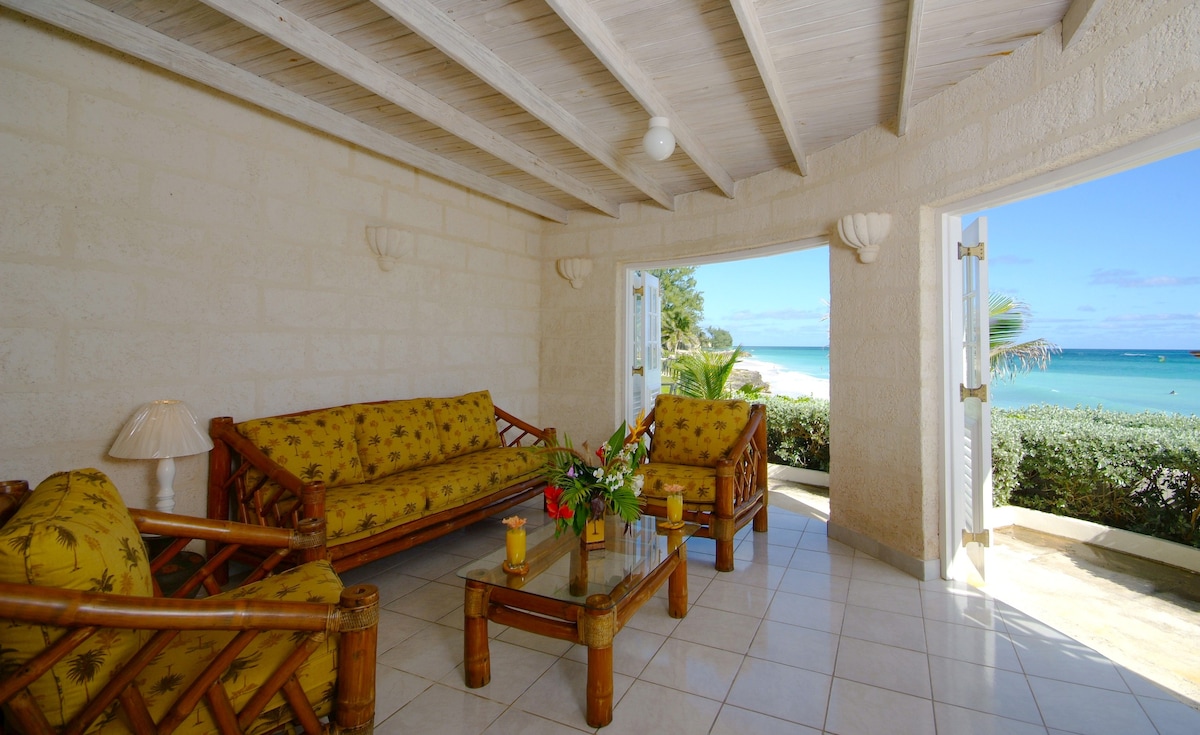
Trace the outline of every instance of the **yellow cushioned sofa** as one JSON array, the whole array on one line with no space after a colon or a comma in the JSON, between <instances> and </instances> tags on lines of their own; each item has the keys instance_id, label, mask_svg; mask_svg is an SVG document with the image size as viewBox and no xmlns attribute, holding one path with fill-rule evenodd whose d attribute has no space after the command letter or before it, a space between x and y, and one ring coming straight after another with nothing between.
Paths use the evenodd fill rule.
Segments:
<instances>
[{"instance_id":1,"label":"yellow cushioned sofa","mask_svg":"<svg viewBox=\"0 0 1200 735\"><path fill-rule=\"evenodd\" d=\"M285 726L309 733L368 733L373 725L378 592L371 584L345 588L323 555L320 522L307 522L302 533L126 508L118 491L100 470L86 469L53 474L30 493L25 483L5 482L0 504L0 652L0 696L4 728L21 733L268 733ZM216 563L200 565L172 598L162 598L155 576L187 543L220 537L232 548L245 541L302 553L313 560L274 574L285 554L271 555L235 588L222 591L211 575ZM151 560L142 534L152 534L168 541L164 550Z\"/></svg>"},{"instance_id":2,"label":"yellow cushioned sofa","mask_svg":"<svg viewBox=\"0 0 1200 735\"><path fill-rule=\"evenodd\" d=\"M734 533L753 520L753 531L767 531L767 455L765 406L740 400L704 400L672 395L658 395L654 408L630 434L628 441L643 438L649 439L648 460L636 472L644 478L643 491L646 513L662 517L666 515L666 487L676 485L682 487L685 519L699 524L704 528L696 535L716 540L716 569L721 572L734 570L733 545Z\"/></svg>"},{"instance_id":3,"label":"yellow cushioned sofa","mask_svg":"<svg viewBox=\"0 0 1200 735\"><path fill-rule=\"evenodd\" d=\"M553 444L554 429L539 429L494 406L490 393L485 390L452 397L411 399L355 404L238 422L226 416L213 419L209 430L215 445L210 457L208 516L289 529L301 518L324 518L327 525L327 555L337 571L345 571L457 529L537 495L544 488L545 447Z\"/></svg>"}]
</instances>

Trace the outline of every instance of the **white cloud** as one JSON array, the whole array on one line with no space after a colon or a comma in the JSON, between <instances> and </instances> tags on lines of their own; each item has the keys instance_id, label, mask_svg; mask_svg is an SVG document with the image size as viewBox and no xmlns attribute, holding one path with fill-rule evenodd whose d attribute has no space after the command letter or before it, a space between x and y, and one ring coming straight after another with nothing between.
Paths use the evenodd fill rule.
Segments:
<instances>
[{"instance_id":1,"label":"white cloud","mask_svg":"<svg viewBox=\"0 0 1200 735\"><path fill-rule=\"evenodd\" d=\"M1200 276L1156 276L1144 277L1140 276L1134 271L1122 269L1114 269L1112 270L1097 270L1093 271L1090 283L1094 285L1115 285L1121 287L1166 287L1200 285Z\"/></svg>"}]
</instances>

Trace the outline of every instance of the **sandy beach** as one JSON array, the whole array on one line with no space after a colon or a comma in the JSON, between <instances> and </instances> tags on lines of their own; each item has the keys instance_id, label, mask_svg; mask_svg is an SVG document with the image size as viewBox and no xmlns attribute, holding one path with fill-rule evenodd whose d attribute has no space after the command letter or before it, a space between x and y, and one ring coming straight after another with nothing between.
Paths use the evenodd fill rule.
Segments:
<instances>
[{"instance_id":1,"label":"sandy beach","mask_svg":"<svg viewBox=\"0 0 1200 735\"><path fill-rule=\"evenodd\" d=\"M761 374L763 379L770 387L771 394L793 397L811 397L829 400L829 380L815 377L802 373L785 369L776 364L749 358L738 361L737 368L746 370L755 371Z\"/></svg>"}]
</instances>

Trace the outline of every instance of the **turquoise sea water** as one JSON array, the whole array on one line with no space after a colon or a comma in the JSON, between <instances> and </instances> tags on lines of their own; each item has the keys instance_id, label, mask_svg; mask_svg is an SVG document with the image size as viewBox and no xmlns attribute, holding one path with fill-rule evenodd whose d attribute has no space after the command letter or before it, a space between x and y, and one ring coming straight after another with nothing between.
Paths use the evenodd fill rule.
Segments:
<instances>
[{"instance_id":1,"label":"turquoise sea water","mask_svg":"<svg viewBox=\"0 0 1200 735\"><path fill-rule=\"evenodd\" d=\"M1053 357L1047 371L1034 371L1003 383L992 382L993 408L1016 408L1042 403L1066 407L1089 406L1124 412L1156 411L1200 415L1200 359L1183 350L1092 350L1068 349ZM776 364L783 369L823 378L829 378L828 348L810 347L779 347L757 346L746 348L756 359Z\"/></svg>"}]
</instances>

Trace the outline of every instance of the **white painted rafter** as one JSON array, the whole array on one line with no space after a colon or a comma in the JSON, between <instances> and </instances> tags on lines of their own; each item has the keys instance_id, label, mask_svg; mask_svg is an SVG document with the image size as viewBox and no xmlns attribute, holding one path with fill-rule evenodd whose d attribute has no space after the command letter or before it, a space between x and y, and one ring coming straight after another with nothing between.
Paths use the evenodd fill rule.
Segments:
<instances>
[{"instance_id":1,"label":"white painted rafter","mask_svg":"<svg viewBox=\"0 0 1200 735\"><path fill-rule=\"evenodd\" d=\"M924 0L910 0L904 58L902 68L900 95L897 122L897 136L905 136L907 129L907 120L915 82L917 58L919 46L922 22L924 14Z\"/></svg>"},{"instance_id":2,"label":"white painted rafter","mask_svg":"<svg viewBox=\"0 0 1200 735\"><path fill-rule=\"evenodd\" d=\"M0 0L1 5L107 46L364 148L385 157L429 173L556 222L567 223L567 212L560 207L383 132L160 33L82 0Z\"/></svg>"},{"instance_id":3,"label":"white painted rafter","mask_svg":"<svg viewBox=\"0 0 1200 735\"><path fill-rule=\"evenodd\" d=\"M1069 7L1062 21L1062 48L1066 49L1093 25L1104 5L1104 0L1074 0Z\"/></svg>"},{"instance_id":4,"label":"white painted rafter","mask_svg":"<svg viewBox=\"0 0 1200 735\"><path fill-rule=\"evenodd\" d=\"M205 4L387 100L531 175L612 216L618 216L614 205L594 188L557 168L400 76L384 68L365 55L325 32L307 20L269 0L200 0Z\"/></svg>"},{"instance_id":5,"label":"white painted rafter","mask_svg":"<svg viewBox=\"0 0 1200 735\"><path fill-rule=\"evenodd\" d=\"M442 11L426 0L371 0L379 7L438 49L545 124L567 140L667 209L674 209L674 198L644 170L538 88L535 84L478 41Z\"/></svg>"},{"instance_id":6,"label":"white painted rafter","mask_svg":"<svg viewBox=\"0 0 1200 735\"><path fill-rule=\"evenodd\" d=\"M785 91L772 56L765 31L753 6L753 0L731 0L731 6L735 13L743 36L749 48L780 124L784 132L793 156L797 163L801 175L807 175L808 169L805 151L799 136L799 122L792 113L789 98Z\"/></svg>"},{"instance_id":7,"label":"white painted rafter","mask_svg":"<svg viewBox=\"0 0 1200 735\"><path fill-rule=\"evenodd\" d=\"M719 189L731 199L734 195L734 181L728 172L711 153L691 127L687 125L649 76L631 56L596 12L585 0L545 0L551 8L563 20L596 57L648 113L648 117L662 116L670 119L670 127L678 144Z\"/></svg>"}]
</instances>

